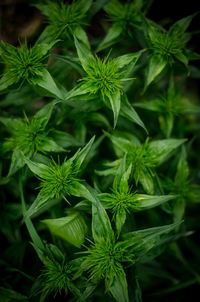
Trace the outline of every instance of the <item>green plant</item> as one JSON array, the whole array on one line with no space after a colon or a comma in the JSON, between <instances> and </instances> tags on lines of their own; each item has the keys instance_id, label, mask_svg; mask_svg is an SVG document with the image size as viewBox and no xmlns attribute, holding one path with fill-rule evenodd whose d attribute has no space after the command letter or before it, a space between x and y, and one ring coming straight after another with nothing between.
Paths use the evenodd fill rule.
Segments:
<instances>
[{"instance_id":1,"label":"green plant","mask_svg":"<svg viewBox=\"0 0 200 302\"><path fill-rule=\"evenodd\" d=\"M189 286L198 286L200 278L200 264L198 239L200 187L198 183L199 177L199 104L197 80L200 76L198 66L191 65L190 61L199 59L192 37L198 30L188 31L190 25L197 16L197 12L178 21L166 19L159 24L151 20L151 0L120 1L116 0L102 0L52 1L36 1L30 9L40 9L46 23L42 31L37 29L34 36L14 45L0 41L1 72L0 85L0 123L0 182L1 188L0 223L2 248L0 264L3 278L0 290L0 302L25 301L61 301L82 302L86 301L153 302L165 301L182 302L193 299Z\"/></svg>"}]
</instances>

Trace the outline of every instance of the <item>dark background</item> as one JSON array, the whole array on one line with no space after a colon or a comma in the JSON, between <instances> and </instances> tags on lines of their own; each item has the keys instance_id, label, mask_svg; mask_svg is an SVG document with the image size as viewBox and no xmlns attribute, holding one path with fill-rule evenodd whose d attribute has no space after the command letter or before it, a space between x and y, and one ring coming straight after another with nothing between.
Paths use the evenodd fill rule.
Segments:
<instances>
[{"instance_id":1,"label":"dark background","mask_svg":"<svg viewBox=\"0 0 200 302\"><path fill-rule=\"evenodd\" d=\"M43 17L39 11L30 4L34 1L24 0L0 0L0 39L13 44L18 45L19 39L28 38L34 39L40 31L43 26ZM183 1L179 0L154 0L150 9L147 15L149 18L157 22L163 21L172 23L180 19L196 12L200 10L200 1L198 0ZM97 16L96 15L88 31L94 34L94 31L97 35L104 34L99 29L99 25L95 24ZM190 27L190 31L195 31L200 30L199 25L200 24L199 19L200 15L197 15L193 21ZM200 51L199 35L195 35L192 39L192 43L196 43L196 50ZM98 30L95 31L95 27L98 26ZM64 1L69 3L73 1L71 1ZM102 15L102 12L97 13ZM127 2L126 0L121 2Z\"/></svg>"}]
</instances>

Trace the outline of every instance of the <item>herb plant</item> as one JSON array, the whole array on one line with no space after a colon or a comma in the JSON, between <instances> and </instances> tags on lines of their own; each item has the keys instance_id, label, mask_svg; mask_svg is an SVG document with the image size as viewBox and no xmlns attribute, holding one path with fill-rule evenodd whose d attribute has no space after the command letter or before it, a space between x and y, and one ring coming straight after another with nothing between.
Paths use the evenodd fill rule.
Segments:
<instances>
[{"instance_id":1,"label":"herb plant","mask_svg":"<svg viewBox=\"0 0 200 302\"><path fill-rule=\"evenodd\" d=\"M62 301L81 302L104 301L132 302L187 301L188 288L199 285L200 275L199 267L200 261L196 232L199 228L199 202L200 198L199 173L199 115L200 111L196 79L200 78L198 66L191 61L200 59L191 38L199 30L189 31L192 23L198 17L196 12L179 20L163 20L159 23L151 19L151 5L153 1L146 0L120 1L116 0L96 1L89 0L63 1L32 1L31 9L40 11L44 18L44 23L32 38L28 37L13 45L4 41L0 42L1 75L0 82L0 116L1 130L0 154L1 216L0 223L3 246L0 263L3 275L0 291L0 302L27 301Z\"/></svg>"}]
</instances>

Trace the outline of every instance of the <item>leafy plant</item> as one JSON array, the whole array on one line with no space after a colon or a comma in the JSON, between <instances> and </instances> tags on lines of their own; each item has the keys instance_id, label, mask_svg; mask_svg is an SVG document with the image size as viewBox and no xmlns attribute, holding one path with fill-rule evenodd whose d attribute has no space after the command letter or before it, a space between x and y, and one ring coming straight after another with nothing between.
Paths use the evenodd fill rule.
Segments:
<instances>
[{"instance_id":1,"label":"leafy plant","mask_svg":"<svg viewBox=\"0 0 200 302\"><path fill-rule=\"evenodd\" d=\"M136 53L121 56L112 60L107 57L102 61L97 56L96 58L82 45L75 39L75 43L80 61L87 75L82 78L82 83L74 88L67 96L67 100L75 97L80 96L87 94L91 95L94 98L100 96L105 105L111 108L113 112L114 118L114 127L116 126L121 107L121 113L132 121L136 123L142 127L146 130L145 126L133 108L128 101L128 99L124 95L125 100L122 103L121 100L123 93L122 86L123 88L123 82L131 79L127 78L131 66L133 68L140 56L143 50Z\"/></svg>"},{"instance_id":2,"label":"leafy plant","mask_svg":"<svg viewBox=\"0 0 200 302\"><path fill-rule=\"evenodd\" d=\"M186 48L186 44L192 35L185 33L193 18L197 14L194 14L182 19L178 21L170 27L169 31L167 31L153 23L147 21L147 41L149 48L153 53L147 70L145 88L158 76L165 67L169 65L171 67L177 60L183 64L188 68L188 61L193 58L198 58L198 55L191 56L192 52L188 51Z\"/></svg>"},{"instance_id":3,"label":"leafy plant","mask_svg":"<svg viewBox=\"0 0 200 302\"><path fill-rule=\"evenodd\" d=\"M162 235L167 236L165 235L174 229L175 225L171 225L150 229L128 233L125 234L124 240L116 241L109 219L106 213L99 202L97 205L93 205L92 220L92 230L95 243L85 252L86 256L81 266L81 270L86 270L90 272L90 278L94 282L98 282L103 278L105 281L106 292L110 292L116 301L129 301L128 294L128 289L125 272L122 264L133 265L142 256L156 246L162 243L163 237ZM101 220L101 225L98 224ZM153 230L153 236L151 235Z\"/></svg>"},{"instance_id":4,"label":"leafy plant","mask_svg":"<svg viewBox=\"0 0 200 302\"><path fill-rule=\"evenodd\" d=\"M115 177L113 184L112 193L103 193L98 195L105 208L111 210L115 221L118 234L120 234L122 227L126 220L126 214L132 212L136 212L146 210L152 208L170 200L176 197L172 195L162 196L154 196L142 194L132 193L128 183L132 168L132 163L126 171L126 157L124 157L121 162Z\"/></svg>"},{"instance_id":5,"label":"leafy plant","mask_svg":"<svg viewBox=\"0 0 200 302\"><path fill-rule=\"evenodd\" d=\"M123 4L117 0L112 0L106 5L105 5L104 9L109 16L109 18L112 22L112 26L108 30L107 34L98 47L98 51L99 51L110 46L114 43L119 40L120 36L129 34L129 36L133 37L133 30L135 29L142 28L144 24L143 21L143 14L147 12L149 4L147 3L142 3L146 1L137 1L137 0Z\"/></svg>"},{"instance_id":6,"label":"leafy plant","mask_svg":"<svg viewBox=\"0 0 200 302\"><path fill-rule=\"evenodd\" d=\"M34 162L29 159L25 157L24 160L27 165L32 172L41 179L40 187L41 189L37 197L34 202L30 207L27 212L25 216L26 218L32 215L40 209L48 200L63 197L68 203L67 196L72 194L79 197L85 194L84 186L80 183L81 181L78 176L79 170L81 165L90 149L94 139L93 137L86 146L82 150L78 150L75 155L61 164L54 161L54 160L50 161L48 165L41 163Z\"/></svg>"},{"instance_id":7,"label":"leafy plant","mask_svg":"<svg viewBox=\"0 0 200 302\"><path fill-rule=\"evenodd\" d=\"M54 1L46 0L31 3L30 10L36 18L30 23L32 35L28 34L24 40L22 32L18 40L2 35L6 40L0 42L1 75L0 80L0 123L0 186L0 223L2 248L0 265L2 278L0 289L0 302L24 301L38 302L66 300L70 302L116 301L121 302L157 302L162 301L181 302L196 299L195 291L199 287L200 273L200 250L198 242L200 189L199 184L199 110L198 80L200 76L198 65L193 66L192 61L200 58L195 49L197 45L195 38L199 31L195 28L196 12L177 21L159 13L160 22L151 21L156 5L150 0L119 1L115 0L96 0ZM22 9L15 3L18 13ZM4 28L4 13L1 24Z\"/></svg>"},{"instance_id":8,"label":"leafy plant","mask_svg":"<svg viewBox=\"0 0 200 302\"><path fill-rule=\"evenodd\" d=\"M57 41L52 42L49 44L43 44L35 45L29 49L26 43L19 48L17 48L9 44L5 43L1 41L0 47L0 51L3 62L5 63L7 67L3 76L0 82L0 90L3 91L14 84L23 85L25 81L34 85L38 85L46 89L58 97L62 99L62 95L57 87L53 79L45 67L47 63L49 55L50 50Z\"/></svg>"},{"instance_id":9,"label":"leafy plant","mask_svg":"<svg viewBox=\"0 0 200 302\"><path fill-rule=\"evenodd\" d=\"M155 175L155 168L165 162L169 158L172 153L172 151L184 143L185 139L168 139L155 141L151 142L147 139L144 144L140 144L139 142L135 143L123 138L115 136L110 136L113 143L117 148L117 150L121 150L123 153L127 154L127 164L129 168L131 163L131 173L137 186L139 181L146 192L152 194L154 193L154 185L153 178ZM102 175L106 174L115 174L116 170L120 163L121 159L113 162L108 165L114 167L106 171L99 171L98 173ZM118 156L121 157L121 152Z\"/></svg>"},{"instance_id":10,"label":"leafy plant","mask_svg":"<svg viewBox=\"0 0 200 302\"><path fill-rule=\"evenodd\" d=\"M69 40L74 36L81 40L85 43L88 44L87 36L82 27L84 25L86 25L86 14L92 4L91 0L86 1L84 0L79 0L75 2L72 2L72 4L68 4L61 1L56 3L52 1L44 1L44 3L36 3L35 6L41 10L46 17L49 24L45 29L42 34L39 38L38 43L44 42L48 43L54 41L58 38L61 38L65 40Z\"/></svg>"}]
</instances>

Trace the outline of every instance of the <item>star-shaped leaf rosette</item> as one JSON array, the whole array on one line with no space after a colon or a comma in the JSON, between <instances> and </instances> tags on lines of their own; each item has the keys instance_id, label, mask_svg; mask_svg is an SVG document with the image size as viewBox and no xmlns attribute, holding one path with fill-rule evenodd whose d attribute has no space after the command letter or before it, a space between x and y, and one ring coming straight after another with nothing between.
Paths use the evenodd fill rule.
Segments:
<instances>
[{"instance_id":1,"label":"star-shaped leaf rosette","mask_svg":"<svg viewBox=\"0 0 200 302\"><path fill-rule=\"evenodd\" d=\"M7 154L12 152L10 168L8 173L8 177L12 176L15 173L25 165L21 151L28 159L38 152L45 154L49 152L66 152L62 145L62 141L56 141L56 135L62 136L63 140L65 140L65 146L68 141L68 146L76 146L81 144L77 140L67 133L61 131L57 131L53 129L47 129L49 121L51 117L53 109L57 101L53 101L41 108L30 120L26 115L24 119L22 118L12 118L0 117L0 121L6 126L11 135L10 137L6 138L2 145L2 149L3 153Z\"/></svg>"},{"instance_id":2,"label":"star-shaped leaf rosette","mask_svg":"<svg viewBox=\"0 0 200 302\"><path fill-rule=\"evenodd\" d=\"M163 183L163 187L171 194L175 194L177 196L175 200L171 203L171 210L174 220L174 221L178 221L182 220L184 215L187 203L194 203L199 202L200 190L200 186L197 184L191 183L192 178L190 174L190 171L187 159L187 153L186 149L183 145L180 153L176 171L174 178L172 179L168 177L164 178L162 182Z\"/></svg>"},{"instance_id":3,"label":"star-shaped leaf rosette","mask_svg":"<svg viewBox=\"0 0 200 302\"><path fill-rule=\"evenodd\" d=\"M175 85L173 77L171 78L169 87L168 91L154 99L149 101L142 101L135 104L135 106L147 110L155 112L157 114L161 129L165 136L168 138L170 137L174 128L175 121L178 121L178 117L190 114L200 114L200 106L196 105L193 101L192 96L183 95L185 94L181 90L180 84L178 81ZM177 124L176 127L177 129Z\"/></svg>"},{"instance_id":4,"label":"star-shaped leaf rosette","mask_svg":"<svg viewBox=\"0 0 200 302\"><path fill-rule=\"evenodd\" d=\"M79 197L83 197L93 202L91 195L85 186L79 175L82 163L89 152L91 148L94 141L94 136L82 150L79 149L71 158L67 159L62 163L56 163L53 159L47 164L32 161L26 157L24 157L24 161L32 172L41 180L40 187L40 191L37 197L33 203L29 208L24 215L25 220L32 215L40 210L47 202L56 198L63 198L68 202L67 196L73 195Z\"/></svg>"},{"instance_id":5,"label":"star-shaped leaf rosette","mask_svg":"<svg viewBox=\"0 0 200 302\"><path fill-rule=\"evenodd\" d=\"M98 46L97 51L100 51L112 45L120 40L120 37L127 37L127 35L135 38L135 30L144 28L143 15L147 12L151 4L151 1L136 0L130 1L126 3L122 3L117 0L110 0L104 7L105 12L108 14L110 20L111 20L112 24L107 33L105 37Z\"/></svg>"},{"instance_id":6,"label":"star-shaped leaf rosette","mask_svg":"<svg viewBox=\"0 0 200 302\"><path fill-rule=\"evenodd\" d=\"M120 158L112 162L107 163L106 165L108 169L101 171L95 171L100 175L116 175L117 170L126 153L126 169L131 169L130 177L134 181L136 185L141 184L145 192L149 194L154 194L154 179L156 175L156 168L168 160L175 150L187 140L185 139L169 139L157 140L150 142L148 138L143 144L136 138L132 141L115 135L111 135L107 133L107 135L111 140L115 149L116 155ZM131 165L131 168L128 167Z\"/></svg>"},{"instance_id":7,"label":"star-shaped leaf rosette","mask_svg":"<svg viewBox=\"0 0 200 302\"><path fill-rule=\"evenodd\" d=\"M187 70L189 60L200 59L200 55L197 54L186 48L186 44L191 38L192 34L186 32L192 20L196 14L194 14L189 16L178 21L172 25L168 31L153 22L146 20L146 39L148 47L151 53L149 64L147 70L146 75L145 90L160 73L167 67L172 68L174 63L178 62L184 64Z\"/></svg>"},{"instance_id":8,"label":"star-shaped leaf rosette","mask_svg":"<svg viewBox=\"0 0 200 302\"><path fill-rule=\"evenodd\" d=\"M9 88L17 89L27 83L34 86L34 85L39 86L49 92L53 96L59 99L63 99L63 93L57 86L54 80L46 68L49 56L49 53L51 49L58 40L54 40L54 41L50 43L36 44L30 48L27 45L27 43L23 44L18 48L6 43L2 41L0 43L0 55L1 59L5 65L5 70L0 80L0 93L3 92L3 93Z\"/></svg>"},{"instance_id":9,"label":"star-shaped leaf rosette","mask_svg":"<svg viewBox=\"0 0 200 302\"><path fill-rule=\"evenodd\" d=\"M38 40L38 43L48 43L53 41L59 38L64 41L73 40L73 37L76 37L88 46L88 41L87 36L83 28L84 25L86 25L86 14L92 4L92 0L80 0L74 1L70 4L66 3L63 1L46 1L41 1L41 3L35 3L35 6L42 11L45 16L47 20L48 25L44 30Z\"/></svg>"},{"instance_id":10,"label":"star-shaped leaf rosette","mask_svg":"<svg viewBox=\"0 0 200 302\"><path fill-rule=\"evenodd\" d=\"M126 154L120 164L114 179L112 191L111 193L102 193L98 195L100 200L106 209L108 209L112 212L113 216L115 222L118 235L119 235L124 224L126 220L126 215L132 212L137 212L144 211L162 204L170 200L175 198L175 196L171 195L155 196L143 194L139 194L136 192L132 192L132 188L129 185L129 181L131 174L132 168L132 164L130 164L127 170L126 163Z\"/></svg>"},{"instance_id":11,"label":"star-shaped leaf rosette","mask_svg":"<svg viewBox=\"0 0 200 302\"><path fill-rule=\"evenodd\" d=\"M127 233L123 234L120 238L117 239L112 228L110 220L102 204L97 199L96 203L92 203L92 233L94 242L90 245L86 251L80 252L83 256L79 271L76 276L82 276L83 272L88 272L88 285L85 291L81 295L79 301L85 301L92 293L101 281L104 280L106 292L111 294L117 302L126 302L130 301L128 295L128 286L126 278L126 268L134 265L145 255L154 248L155 249L168 241L172 240L174 236L173 231L179 223L172 224L159 227L155 227Z\"/></svg>"},{"instance_id":12,"label":"star-shaped leaf rosette","mask_svg":"<svg viewBox=\"0 0 200 302\"><path fill-rule=\"evenodd\" d=\"M114 127L116 126L119 114L120 114L143 128L147 131L144 124L134 109L129 102L123 88L124 83L129 80L128 75L133 68L139 58L144 51L144 50L128 54L112 59L108 57L101 59L99 57L95 56L82 44L75 38L75 43L80 61L84 70L83 76L78 85L67 94L66 99L66 103L70 100L83 98L87 100L87 98L94 99L101 100L102 104L109 108L113 111L114 119Z\"/></svg>"}]
</instances>

